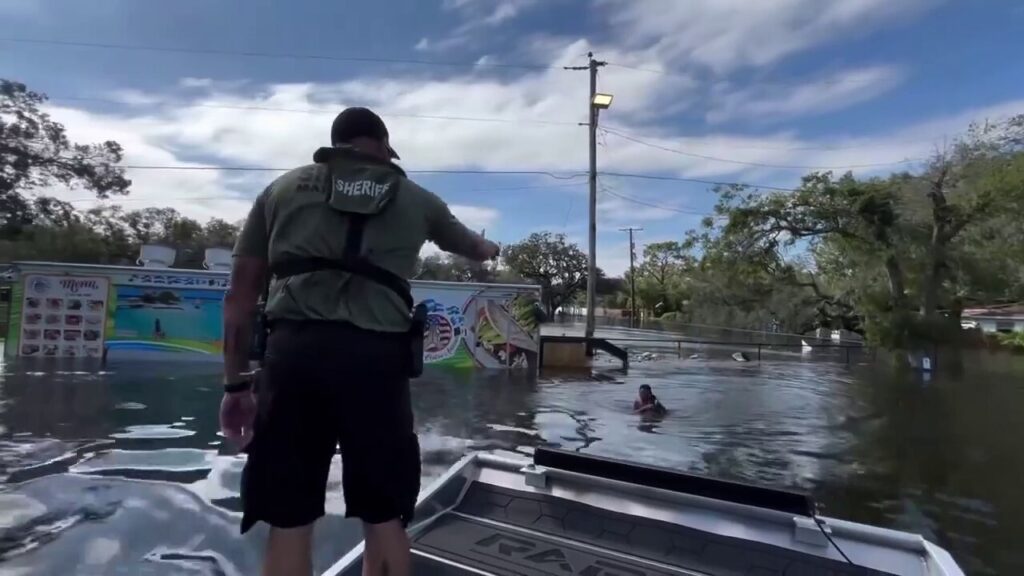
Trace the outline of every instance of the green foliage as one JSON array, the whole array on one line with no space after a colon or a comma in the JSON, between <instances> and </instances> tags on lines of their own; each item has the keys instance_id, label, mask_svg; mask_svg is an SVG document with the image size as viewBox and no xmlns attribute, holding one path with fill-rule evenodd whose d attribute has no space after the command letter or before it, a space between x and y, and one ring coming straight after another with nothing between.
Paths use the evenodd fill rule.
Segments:
<instances>
[{"instance_id":1,"label":"green foliage","mask_svg":"<svg viewBox=\"0 0 1024 576\"><path fill-rule=\"evenodd\" d=\"M85 188L101 198L127 193L130 183L124 176L124 170L117 166L122 157L122 149L116 142L110 141L97 144L77 144L69 141L64 126L54 121L40 107L47 101L44 95L30 91L23 84L0 79L0 238L10 238L23 228L34 224L40 215L44 218L60 215L48 212L50 208L66 212L69 207L64 203L47 199L32 199L24 195L35 189L56 186Z\"/></svg>"},{"instance_id":2,"label":"green foliage","mask_svg":"<svg viewBox=\"0 0 1024 576\"><path fill-rule=\"evenodd\" d=\"M965 304L982 305L1024 299L1024 221L1019 216L1024 206L1024 119L1023 115L1000 124L975 126L946 152L936 155L920 175L894 174L885 178L857 179L849 173L838 177L829 172L809 173L795 191L764 192L736 187L720 189L716 217L706 221L702 231L691 233L690 241L702 254L691 280L691 299L706 311L708 302L727 301L738 311L770 310L774 320L788 326L844 328L866 335L872 342L892 348L911 348L929 343L956 343L961 337L959 315ZM698 290L702 283L714 284L716 291Z\"/></svg>"},{"instance_id":3,"label":"green foliage","mask_svg":"<svg viewBox=\"0 0 1024 576\"><path fill-rule=\"evenodd\" d=\"M434 254L420 260L416 279L420 280L435 281L496 283L524 283L523 279L508 269L499 267L496 263L484 263L474 262L461 256L445 254Z\"/></svg>"},{"instance_id":4,"label":"green foliage","mask_svg":"<svg viewBox=\"0 0 1024 576\"><path fill-rule=\"evenodd\" d=\"M553 317L558 308L573 301L575 297L585 289L587 283L588 257L576 245L568 242L564 235L544 232L531 234L526 240L507 246L503 251L503 259L508 268L524 279L541 286L543 302L548 318Z\"/></svg>"},{"instance_id":5,"label":"green foliage","mask_svg":"<svg viewBox=\"0 0 1024 576\"><path fill-rule=\"evenodd\" d=\"M999 333L995 336L1001 345L1021 350L1024 350L1024 332L1016 331L1017 332L1003 333Z\"/></svg>"}]
</instances>

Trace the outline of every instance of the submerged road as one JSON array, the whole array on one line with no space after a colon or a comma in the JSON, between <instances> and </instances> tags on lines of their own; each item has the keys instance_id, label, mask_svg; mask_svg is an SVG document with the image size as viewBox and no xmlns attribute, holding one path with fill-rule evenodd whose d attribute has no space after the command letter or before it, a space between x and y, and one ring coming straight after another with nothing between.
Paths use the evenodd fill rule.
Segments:
<instances>
[{"instance_id":1,"label":"submerged road","mask_svg":"<svg viewBox=\"0 0 1024 576\"><path fill-rule=\"evenodd\" d=\"M760 363L740 363L708 350L695 359L671 355L636 363L628 375L604 371L591 378L551 376L538 380L515 374L429 371L413 388L426 482L470 450L530 451L534 446L547 445L815 493L828 515L919 532L950 550L969 574L1024 574L1024 556L1017 545L1024 530L1024 496L1017 485L1024 472L1023 434L1024 359L985 355L969 360L961 375L939 374L927 381L868 364L836 362L834 357L793 354L770 356ZM112 364L103 371L16 362L4 365L0 389L0 574L253 574L258 566L260 532L237 538L238 483L243 460L221 442L215 421L219 399L217 365ZM341 524L340 466L334 467L326 519L318 532L317 566L324 569L359 538ZM630 413L639 384L648 383L671 412L661 421L646 421Z\"/></svg>"}]
</instances>

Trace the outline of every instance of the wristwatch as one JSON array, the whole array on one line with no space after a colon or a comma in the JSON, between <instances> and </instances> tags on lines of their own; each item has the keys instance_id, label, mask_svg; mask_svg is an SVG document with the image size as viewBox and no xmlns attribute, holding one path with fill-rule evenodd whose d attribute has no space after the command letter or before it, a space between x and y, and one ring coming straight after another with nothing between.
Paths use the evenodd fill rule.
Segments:
<instances>
[{"instance_id":1,"label":"wristwatch","mask_svg":"<svg viewBox=\"0 0 1024 576\"><path fill-rule=\"evenodd\" d=\"M244 392L250 390L252 387L252 380L247 378L247 379L224 384L224 391L230 394Z\"/></svg>"},{"instance_id":2,"label":"wristwatch","mask_svg":"<svg viewBox=\"0 0 1024 576\"><path fill-rule=\"evenodd\" d=\"M240 373L240 379L233 382L224 383L224 392L230 394L248 391L252 389L255 378L256 372Z\"/></svg>"}]
</instances>

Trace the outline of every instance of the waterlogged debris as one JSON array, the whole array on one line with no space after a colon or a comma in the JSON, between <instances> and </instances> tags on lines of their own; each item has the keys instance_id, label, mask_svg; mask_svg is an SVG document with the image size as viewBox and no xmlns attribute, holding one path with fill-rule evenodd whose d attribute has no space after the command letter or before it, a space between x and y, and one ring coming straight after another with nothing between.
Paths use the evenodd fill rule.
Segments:
<instances>
[{"instance_id":1,"label":"waterlogged debris","mask_svg":"<svg viewBox=\"0 0 1024 576\"><path fill-rule=\"evenodd\" d=\"M217 553L209 550L197 551L188 551L161 549L146 555L144 559L149 562L168 563L178 566L190 572L194 572L216 576L225 576L237 574L230 563L224 557Z\"/></svg>"},{"instance_id":2,"label":"waterlogged debris","mask_svg":"<svg viewBox=\"0 0 1024 576\"><path fill-rule=\"evenodd\" d=\"M749 362L749 357L743 352L735 352L732 356L733 359L738 362Z\"/></svg>"},{"instance_id":3,"label":"waterlogged debris","mask_svg":"<svg viewBox=\"0 0 1024 576\"><path fill-rule=\"evenodd\" d=\"M501 432L515 432L528 435L535 436L539 436L538 432L533 430L511 426L502 425L498 424L488 424L487 427L493 430Z\"/></svg>"},{"instance_id":4,"label":"waterlogged debris","mask_svg":"<svg viewBox=\"0 0 1024 576\"><path fill-rule=\"evenodd\" d=\"M701 359L701 355L698 353L694 353L689 356L689 359L692 360Z\"/></svg>"},{"instance_id":5,"label":"waterlogged debris","mask_svg":"<svg viewBox=\"0 0 1024 576\"><path fill-rule=\"evenodd\" d=\"M115 409L128 410L139 410L146 409L147 405L141 403L135 402L123 402L115 405Z\"/></svg>"},{"instance_id":6,"label":"waterlogged debris","mask_svg":"<svg viewBox=\"0 0 1024 576\"><path fill-rule=\"evenodd\" d=\"M652 352L643 352L632 356L632 361L637 362L654 361L662 358L660 355Z\"/></svg>"},{"instance_id":7,"label":"waterlogged debris","mask_svg":"<svg viewBox=\"0 0 1024 576\"><path fill-rule=\"evenodd\" d=\"M196 435L195 431L179 428L172 427L172 425L164 425L137 425L127 427L125 432L116 433L109 435L113 438L122 439L169 439L186 437Z\"/></svg>"}]
</instances>

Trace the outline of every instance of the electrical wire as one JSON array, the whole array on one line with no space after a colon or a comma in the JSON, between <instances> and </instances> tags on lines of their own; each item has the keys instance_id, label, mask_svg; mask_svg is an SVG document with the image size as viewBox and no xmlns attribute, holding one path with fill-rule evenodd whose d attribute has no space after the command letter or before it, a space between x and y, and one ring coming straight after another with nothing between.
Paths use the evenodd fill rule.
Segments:
<instances>
[{"instance_id":1,"label":"electrical wire","mask_svg":"<svg viewBox=\"0 0 1024 576\"><path fill-rule=\"evenodd\" d=\"M718 162L756 167L782 169L807 170L836 170L890 166L915 162L923 160L919 158L883 163L856 164L839 166L783 165L739 160L712 156L667 147L646 141L612 129L601 127L601 131L644 146L689 157Z\"/></svg>"},{"instance_id":2,"label":"electrical wire","mask_svg":"<svg viewBox=\"0 0 1024 576\"><path fill-rule=\"evenodd\" d=\"M577 183L503 187L478 188L467 190L461 190L462 193L483 193L539 189L563 188L583 186L587 182L575 182ZM68 203L95 202L118 204L125 202L147 202L157 200L152 198L116 198L98 199L93 197L64 200ZM162 198L158 200L162 201L212 200L244 200L248 199L235 195L216 195L214 196L185 196Z\"/></svg>"},{"instance_id":3,"label":"electrical wire","mask_svg":"<svg viewBox=\"0 0 1024 576\"><path fill-rule=\"evenodd\" d=\"M601 171L599 175L623 178L642 179L648 180L678 182L695 183L716 186L737 186L757 189L788 192L794 192L798 190L792 188L788 188L766 185L740 182L718 181L681 177L615 172Z\"/></svg>"},{"instance_id":4,"label":"electrical wire","mask_svg":"<svg viewBox=\"0 0 1024 576\"><path fill-rule=\"evenodd\" d=\"M77 41L68 41L48 39L15 37L0 37L0 41L14 43L131 51L142 51L210 55L233 56L241 57L344 62L390 64L403 64L454 67L480 67L537 70L558 70L562 67L550 65L518 63L492 63L484 62L423 60L379 57L347 56L339 56L316 54L248 51L236 51L220 49L190 48Z\"/></svg>"},{"instance_id":5,"label":"electrical wire","mask_svg":"<svg viewBox=\"0 0 1024 576\"><path fill-rule=\"evenodd\" d=\"M708 216L708 213L687 210L671 207L635 198L612 190L603 186L601 192L635 204L677 213L690 215L703 216Z\"/></svg>"},{"instance_id":6,"label":"electrical wire","mask_svg":"<svg viewBox=\"0 0 1024 576\"><path fill-rule=\"evenodd\" d=\"M738 186L756 189L778 191L793 192L797 189L752 183L729 181L719 181L661 175L600 171L598 175L621 178L694 183L715 186ZM562 180L568 180L588 176L586 171L567 172L562 174L546 171L514 170L492 170L424 169L422 170L406 170L408 174L445 175L517 175L542 176ZM238 172L285 172L293 168L262 167L254 166L221 166L201 165L197 166L177 165L119 165L119 167L129 170L229 171Z\"/></svg>"},{"instance_id":7,"label":"electrical wire","mask_svg":"<svg viewBox=\"0 0 1024 576\"><path fill-rule=\"evenodd\" d=\"M580 123L563 121L518 119L507 118L436 115L429 115L393 112L378 112L381 116L388 117L454 121L482 122L491 123L530 124L579 127ZM311 108L307 109L293 108L283 108L262 106L194 103L184 103L184 107L190 107L250 111L261 111L308 114L334 114L338 112L338 108L326 109ZM59 101L90 102L131 106L136 103L102 98L66 96L48 96L48 100Z\"/></svg>"},{"instance_id":8,"label":"electrical wire","mask_svg":"<svg viewBox=\"0 0 1024 576\"><path fill-rule=\"evenodd\" d=\"M578 172L561 174L545 171L515 170L470 170L448 169L425 169L421 170L406 170L405 172L411 174L436 174L465 175L522 175L543 176L563 180L568 180L586 176L587 172ZM295 168L261 167L253 166L172 165L119 165L118 167L128 170L159 170L200 171L257 172L285 172Z\"/></svg>"}]
</instances>

